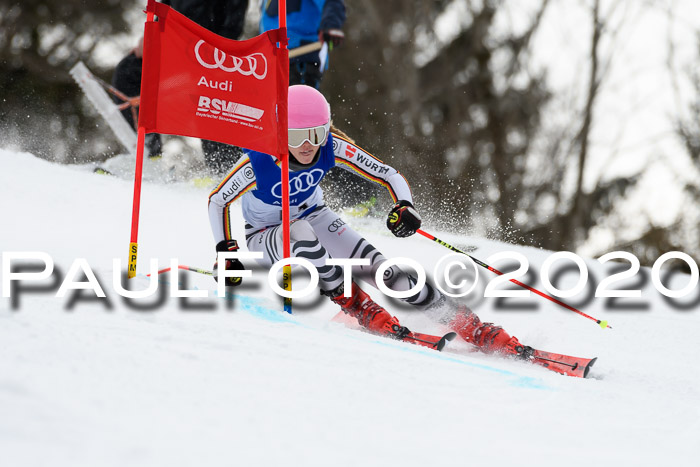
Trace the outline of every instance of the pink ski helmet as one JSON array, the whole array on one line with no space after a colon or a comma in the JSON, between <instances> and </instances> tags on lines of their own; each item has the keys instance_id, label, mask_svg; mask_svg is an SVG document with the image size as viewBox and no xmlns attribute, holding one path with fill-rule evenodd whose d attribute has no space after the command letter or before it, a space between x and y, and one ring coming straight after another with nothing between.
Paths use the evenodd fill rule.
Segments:
<instances>
[{"instance_id":1,"label":"pink ski helmet","mask_svg":"<svg viewBox=\"0 0 700 467\"><path fill-rule=\"evenodd\" d=\"M296 129L309 128L328 125L330 121L330 107L324 96L320 92L314 88L306 85L294 85L289 87L288 92L288 129Z\"/></svg>"}]
</instances>

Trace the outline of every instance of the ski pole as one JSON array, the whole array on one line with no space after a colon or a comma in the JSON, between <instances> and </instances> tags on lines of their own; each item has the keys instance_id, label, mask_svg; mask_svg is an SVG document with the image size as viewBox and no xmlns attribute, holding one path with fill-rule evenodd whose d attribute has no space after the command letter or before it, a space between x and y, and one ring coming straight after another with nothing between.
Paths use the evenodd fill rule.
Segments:
<instances>
[{"instance_id":1,"label":"ski pole","mask_svg":"<svg viewBox=\"0 0 700 467\"><path fill-rule=\"evenodd\" d=\"M319 41L317 41L312 43L302 46L295 48L289 50L289 58L293 58L302 55L322 49L322 43Z\"/></svg>"},{"instance_id":2,"label":"ski pole","mask_svg":"<svg viewBox=\"0 0 700 467\"><path fill-rule=\"evenodd\" d=\"M510 279L510 281L532 292L557 304L586 318L595 321L602 329L611 328L606 320L600 320L588 315L573 307L551 296L515 279ZM417 232L427 238L457 253L463 254L471 259L480 266L498 275L503 275L502 272L477 259L472 256L424 231L418 228Z\"/></svg>"},{"instance_id":3,"label":"ski pole","mask_svg":"<svg viewBox=\"0 0 700 467\"><path fill-rule=\"evenodd\" d=\"M178 265L178 269L180 269L194 272L205 275L212 276L214 275L213 271L182 265ZM170 271L172 269L169 267L157 271L158 276L159 275L166 272ZM147 274L147 278L151 276L151 274Z\"/></svg>"},{"instance_id":4,"label":"ski pole","mask_svg":"<svg viewBox=\"0 0 700 467\"><path fill-rule=\"evenodd\" d=\"M138 115L137 110L140 104L140 95L138 96L130 97L115 88L103 80L96 76L92 75L92 78L100 84L104 88L106 92L121 100L123 102L117 105L120 112L130 107L135 129L137 130Z\"/></svg>"},{"instance_id":5,"label":"ski pole","mask_svg":"<svg viewBox=\"0 0 700 467\"><path fill-rule=\"evenodd\" d=\"M566 366L570 367L573 370L577 369L578 365L578 361L573 364L571 364L551 359L546 358L539 356L533 356L534 359L555 363Z\"/></svg>"}]
</instances>

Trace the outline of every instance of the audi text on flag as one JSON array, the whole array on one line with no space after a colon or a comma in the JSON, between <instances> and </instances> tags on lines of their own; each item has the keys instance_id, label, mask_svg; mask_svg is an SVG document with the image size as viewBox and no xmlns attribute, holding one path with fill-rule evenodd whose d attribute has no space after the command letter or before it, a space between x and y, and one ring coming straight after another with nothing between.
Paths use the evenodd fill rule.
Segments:
<instances>
[{"instance_id":1,"label":"audi text on flag","mask_svg":"<svg viewBox=\"0 0 700 467\"><path fill-rule=\"evenodd\" d=\"M287 154L286 144L288 71L287 50L276 46L277 42L286 41L286 36L282 30L273 30L246 41L234 41L219 36L198 25L166 5L149 0L147 10L154 13L158 20L146 22L144 37L144 51L139 126L144 127L147 133L153 132L195 137L226 143L274 155Z\"/></svg>"}]
</instances>

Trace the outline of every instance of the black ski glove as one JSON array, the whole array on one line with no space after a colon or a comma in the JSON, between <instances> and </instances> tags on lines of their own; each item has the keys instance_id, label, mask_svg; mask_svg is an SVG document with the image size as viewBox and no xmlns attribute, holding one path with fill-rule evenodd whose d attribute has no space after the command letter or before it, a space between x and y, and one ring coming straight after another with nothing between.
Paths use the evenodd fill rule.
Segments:
<instances>
[{"instance_id":1,"label":"black ski glove","mask_svg":"<svg viewBox=\"0 0 700 467\"><path fill-rule=\"evenodd\" d=\"M338 29L328 29L319 31L319 42L323 43L324 42L329 43L331 50L335 47L339 47L343 43L345 36L342 30Z\"/></svg>"},{"instance_id":2,"label":"black ski glove","mask_svg":"<svg viewBox=\"0 0 700 467\"><path fill-rule=\"evenodd\" d=\"M219 252L236 252L239 248L236 240L223 240L216 245L217 256ZM244 270L245 268L239 259L227 259L225 262L225 270ZM224 277L226 287L227 286L236 286L240 285L242 281L242 277ZM214 264L213 269L214 275L214 279L218 281L218 259Z\"/></svg>"},{"instance_id":3,"label":"black ski glove","mask_svg":"<svg viewBox=\"0 0 700 467\"><path fill-rule=\"evenodd\" d=\"M416 233L416 230L420 228L421 224L421 217L410 202L403 200L396 204L388 215L387 224L388 229L397 237L407 237Z\"/></svg>"}]
</instances>

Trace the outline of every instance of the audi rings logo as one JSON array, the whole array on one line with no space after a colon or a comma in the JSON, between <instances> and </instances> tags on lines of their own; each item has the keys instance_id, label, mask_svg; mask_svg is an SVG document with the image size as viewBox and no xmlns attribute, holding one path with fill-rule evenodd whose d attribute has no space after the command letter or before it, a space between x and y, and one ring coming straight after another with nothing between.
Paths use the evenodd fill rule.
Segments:
<instances>
[{"instance_id":1,"label":"audi rings logo","mask_svg":"<svg viewBox=\"0 0 700 467\"><path fill-rule=\"evenodd\" d=\"M289 183L290 189L290 197L302 193L319 184L320 181L324 174L324 170L316 168L308 172L302 172L290 179ZM281 182L279 182L272 187L272 194L277 198L281 198Z\"/></svg>"},{"instance_id":2,"label":"audi rings logo","mask_svg":"<svg viewBox=\"0 0 700 467\"><path fill-rule=\"evenodd\" d=\"M339 218L334 221L328 226L328 231L332 233L333 233L339 230L342 226L346 225L346 223L340 218Z\"/></svg>"},{"instance_id":3,"label":"audi rings logo","mask_svg":"<svg viewBox=\"0 0 700 467\"><path fill-rule=\"evenodd\" d=\"M217 48L213 48L213 54L207 58L214 63L210 63L203 59L200 53L200 49L205 40L199 40L194 48L195 56L200 65L208 69L220 69L226 72L231 73L238 72L245 76L252 76L259 80L265 79L267 72L267 62L265 56L260 53L255 53L242 58L227 54L221 51Z\"/></svg>"}]
</instances>

